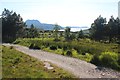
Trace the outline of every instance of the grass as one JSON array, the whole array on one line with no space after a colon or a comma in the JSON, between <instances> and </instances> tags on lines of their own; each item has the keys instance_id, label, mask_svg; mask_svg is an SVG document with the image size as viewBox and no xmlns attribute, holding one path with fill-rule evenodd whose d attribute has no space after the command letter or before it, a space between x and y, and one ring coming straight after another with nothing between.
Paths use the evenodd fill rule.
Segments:
<instances>
[{"instance_id":1,"label":"grass","mask_svg":"<svg viewBox=\"0 0 120 80\"><path fill-rule=\"evenodd\" d=\"M74 77L73 75L66 71L52 64L51 65L55 68L51 70L48 70L46 67L45 69L43 62L39 61L35 58L29 56L25 54L15 50L14 48L2 46L2 68L3 66L2 70L3 78L67 78Z\"/></svg>"}]
</instances>

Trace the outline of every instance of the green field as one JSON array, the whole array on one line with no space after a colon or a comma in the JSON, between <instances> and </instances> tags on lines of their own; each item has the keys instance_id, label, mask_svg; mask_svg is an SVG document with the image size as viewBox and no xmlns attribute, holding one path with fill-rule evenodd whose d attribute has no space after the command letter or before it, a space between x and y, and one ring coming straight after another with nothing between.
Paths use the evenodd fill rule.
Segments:
<instances>
[{"instance_id":1,"label":"green field","mask_svg":"<svg viewBox=\"0 0 120 80\"><path fill-rule=\"evenodd\" d=\"M29 56L18 51L17 51L12 47L8 47L2 46L2 74L3 78L67 78L74 77L74 76L66 71L62 70L64 69L59 68L56 66L50 63L54 68L55 69L49 70L46 68L45 69L43 62L40 61L35 58Z\"/></svg>"},{"instance_id":2,"label":"green field","mask_svg":"<svg viewBox=\"0 0 120 80\"><path fill-rule=\"evenodd\" d=\"M120 69L120 54L118 52L118 44L114 43L110 43L108 44L107 42L107 44L94 41L86 38L87 39L82 39L78 41L76 40L68 41L64 41L62 38L61 40L56 42L53 38L43 38L45 39L41 38L24 38L22 39L18 39L13 43L23 45L29 47L30 49L30 47L34 48L36 47L43 50L66 56L74 57L79 59L84 60L88 62L92 63L99 66L108 67L119 71Z\"/></svg>"}]
</instances>

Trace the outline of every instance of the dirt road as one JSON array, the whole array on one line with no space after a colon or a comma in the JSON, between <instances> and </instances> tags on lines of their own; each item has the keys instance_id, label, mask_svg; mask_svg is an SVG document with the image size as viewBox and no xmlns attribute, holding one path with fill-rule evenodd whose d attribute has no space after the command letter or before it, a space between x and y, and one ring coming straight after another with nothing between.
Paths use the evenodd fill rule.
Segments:
<instances>
[{"instance_id":1,"label":"dirt road","mask_svg":"<svg viewBox=\"0 0 120 80\"><path fill-rule=\"evenodd\" d=\"M70 72L71 73L73 73L76 77L83 78L120 78L120 73L112 70L111 69L101 68L98 67L90 63L88 63L84 61L74 58L64 56L48 52L40 50L36 50L30 49L26 47L18 45L10 44L4 44L2 45L8 46L12 46L17 50L31 56L43 61L47 61L58 66L59 67L60 67Z\"/></svg>"}]
</instances>

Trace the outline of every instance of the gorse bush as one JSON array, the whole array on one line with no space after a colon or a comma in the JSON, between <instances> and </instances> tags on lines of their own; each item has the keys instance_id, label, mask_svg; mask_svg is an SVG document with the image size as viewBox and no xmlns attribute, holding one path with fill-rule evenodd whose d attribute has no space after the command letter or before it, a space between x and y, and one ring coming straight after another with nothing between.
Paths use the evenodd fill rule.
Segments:
<instances>
[{"instance_id":1,"label":"gorse bush","mask_svg":"<svg viewBox=\"0 0 120 80\"><path fill-rule=\"evenodd\" d=\"M114 68L118 68L119 66L117 62L118 60L118 54L113 52L102 52L100 56L99 57L100 63L105 66Z\"/></svg>"},{"instance_id":2,"label":"gorse bush","mask_svg":"<svg viewBox=\"0 0 120 80\"><path fill-rule=\"evenodd\" d=\"M67 45L63 45L63 49L65 52L68 48L68 46Z\"/></svg>"},{"instance_id":3,"label":"gorse bush","mask_svg":"<svg viewBox=\"0 0 120 80\"><path fill-rule=\"evenodd\" d=\"M102 64L106 64L107 65L108 64L109 67L109 64L108 63L116 62L118 61L118 55L116 53L112 52L102 52L100 56L99 57L100 61L104 63Z\"/></svg>"},{"instance_id":4,"label":"gorse bush","mask_svg":"<svg viewBox=\"0 0 120 80\"><path fill-rule=\"evenodd\" d=\"M67 56L71 56L72 58L72 51L68 50L66 53Z\"/></svg>"},{"instance_id":5,"label":"gorse bush","mask_svg":"<svg viewBox=\"0 0 120 80\"><path fill-rule=\"evenodd\" d=\"M55 45L51 45L50 48L52 50L57 50L57 47Z\"/></svg>"},{"instance_id":6,"label":"gorse bush","mask_svg":"<svg viewBox=\"0 0 120 80\"><path fill-rule=\"evenodd\" d=\"M29 47L31 50L34 46L34 45L33 42Z\"/></svg>"},{"instance_id":7,"label":"gorse bush","mask_svg":"<svg viewBox=\"0 0 120 80\"><path fill-rule=\"evenodd\" d=\"M58 45L58 48L61 49L62 49L62 46Z\"/></svg>"},{"instance_id":8,"label":"gorse bush","mask_svg":"<svg viewBox=\"0 0 120 80\"><path fill-rule=\"evenodd\" d=\"M90 62L97 65L102 66L108 67L118 70L120 70L119 57L117 53L113 52L102 52L101 54L95 55L94 56L92 60Z\"/></svg>"},{"instance_id":9,"label":"gorse bush","mask_svg":"<svg viewBox=\"0 0 120 80\"><path fill-rule=\"evenodd\" d=\"M12 43L16 44L20 43L20 40L17 40Z\"/></svg>"},{"instance_id":10,"label":"gorse bush","mask_svg":"<svg viewBox=\"0 0 120 80\"><path fill-rule=\"evenodd\" d=\"M28 47L31 49L39 49L41 48L37 45L33 43Z\"/></svg>"},{"instance_id":11,"label":"gorse bush","mask_svg":"<svg viewBox=\"0 0 120 80\"><path fill-rule=\"evenodd\" d=\"M117 61L120 66L120 53L118 56L118 61Z\"/></svg>"},{"instance_id":12,"label":"gorse bush","mask_svg":"<svg viewBox=\"0 0 120 80\"><path fill-rule=\"evenodd\" d=\"M99 55L101 54L95 54L91 60L90 63L92 63L96 65L100 65Z\"/></svg>"}]
</instances>

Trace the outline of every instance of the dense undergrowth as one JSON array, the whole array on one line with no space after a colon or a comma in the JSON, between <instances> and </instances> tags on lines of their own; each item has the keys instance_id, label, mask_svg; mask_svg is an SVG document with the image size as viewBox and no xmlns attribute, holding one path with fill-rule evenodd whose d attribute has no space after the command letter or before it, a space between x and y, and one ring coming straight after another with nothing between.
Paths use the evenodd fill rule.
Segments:
<instances>
[{"instance_id":1,"label":"dense undergrowth","mask_svg":"<svg viewBox=\"0 0 120 80\"><path fill-rule=\"evenodd\" d=\"M40 49L51 52L67 56L78 58L84 60L88 62L90 62L96 65L107 67L118 70L119 72L120 70L120 55L118 51L118 44L112 43L107 44L94 41L93 41L89 39L82 39L78 41L77 40L69 41L68 42L63 40L57 41L57 42L52 38L43 38L45 39L39 38L26 38L22 39L17 39L14 43L14 44L18 44L26 46L30 48L36 49Z\"/></svg>"}]
</instances>

